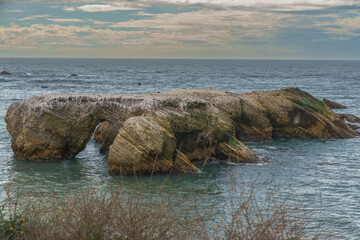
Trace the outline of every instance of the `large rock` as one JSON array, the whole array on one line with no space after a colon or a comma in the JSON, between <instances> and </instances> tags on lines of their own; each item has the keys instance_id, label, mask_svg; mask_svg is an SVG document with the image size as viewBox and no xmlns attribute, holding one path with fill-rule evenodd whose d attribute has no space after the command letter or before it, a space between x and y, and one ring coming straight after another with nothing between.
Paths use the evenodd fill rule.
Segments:
<instances>
[{"instance_id":1,"label":"large rock","mask_svg":"<svg viewBox=\"0 0 360 240\"><path fill-rule=\"evenodd\" d=\"M101 144L102 152L108 152L110 172L126 174L142 174L180 172L199 172L192 162L213 158L240 163L261 161L257 155L238 140L262 140L276 138L349 138L359 136L358 132L343 120L358 121L355 116L334 114L323 102L298 89L290 88L278 91L253 92L242 94L206 89L185 89L153 94L121 95L99 95L55 94L43 95L15 102L9 106L5 119L8 130L12 137L12 146L15 156L22 159L47 161L71 158L83 150L96 129L94 139Z\"/></svg>"},{"instance_id":2,"label":"large rock","mask_svg":"<svg viewBox=\"0 0 360 240\"><path fill-rule=\"evenodd\" d=\"M178 150L176 146L176 139L168 122L158 118L143 116L129 118L118 133L113 144L111 145L108 158L111 173L135 173L139 174L156 173L168 173L173 170L185 173L186 172L195 172L199 171L187 158L187 157Z\"/></svg>"}]
</instances>

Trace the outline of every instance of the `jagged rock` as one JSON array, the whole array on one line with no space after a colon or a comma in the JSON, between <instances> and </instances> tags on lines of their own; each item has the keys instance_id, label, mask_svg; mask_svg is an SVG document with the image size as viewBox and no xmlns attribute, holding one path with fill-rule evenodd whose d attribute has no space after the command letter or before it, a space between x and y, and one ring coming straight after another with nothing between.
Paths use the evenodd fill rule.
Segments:
<instances>
[{"instance_id":1,"label":"jagged rock","mask_svg":"<svg viewBox=\"0 0 360 240\"><path fill-rule=\"evenodd\" d=\"M325 98L323 98L322 102L326 104L330 109L346 109L347 107L339 103L329 100Z\"/></svg>"},{"instance_id":2,"label":"jagged rock","mask_svg":"<svg viewBox=\"0 0 360 240\"><path fill-rule=\"evenodd\" d=\"M6 71L2 71L1 73L0 71L0 75L10 75L12 74Z\"/></svg>"},{"instance_id":3,"label":"jagged rock","mask_svg":"<svg viewBox=\"0 0 360 240\"><path fill-rule=\"evenodd\" d=\"M12 137L12 148L16 157L21 159L49 161L74 157L83 150L97 127L94 139L100 143L103 150L109 149L108 161L111 172L126 174L144 174L178 172L183 173L200 171L192 162L207 159L212 157L237 163L250 162L261 162L261 158L236 139L259 140L277 138L354 138L360 134L344 121L351 119L348 115L339 115L334 113L322 102L295 87L283 90L264 92L253 92L242 94L206 89L184 89L151 94L115 95L47 94L19 101L10 105L5 118L8 130Z\"/></svg>"},{"instance_id":4,"label":"jagged rock","mask_svg":"<svg viewBox=\"0 0 360 240\"><path fill-rule=\"evenodd\" d=\"M228 143L222 143L217 146L217 151L216 157L220 159L237 163L256 163L260 161L260 160L257 154L248 148L242 143L238 140L236 138L232 137Z\"/></svg>"},{"instance_id":5,"label":"jagged rock","mask_svg":"<svg viewBox=\"0 0 360 240\"><path fill-rule=\"evenodd\" d=\"M337 116L343 120L345 120L352 123L360 123L360 118L357 117L351 114L337 114Z\"/></svg>"},{"instance_id":6,"label":"jagged rock","mask_svg":"<svg viewBox=\"0 0 360 240\"><path fill-rule=\"evenodd\" d=\"M175 156L174 154L173 161L173 166L175 171L181 173L193 172L200 173L201 171L187 158L187 156L178 150L176 148Z\"/></svg>"},{"instance_id":7,"label":"jagged rock","mask_svg":"<svg viewBox=\"0 0 360 240\"><path fill-rule=\"evenodd\" d=\"M356 125L351 124L347 124L354 130L360 129L360 127Z\"/></svg>"}]
</instances>

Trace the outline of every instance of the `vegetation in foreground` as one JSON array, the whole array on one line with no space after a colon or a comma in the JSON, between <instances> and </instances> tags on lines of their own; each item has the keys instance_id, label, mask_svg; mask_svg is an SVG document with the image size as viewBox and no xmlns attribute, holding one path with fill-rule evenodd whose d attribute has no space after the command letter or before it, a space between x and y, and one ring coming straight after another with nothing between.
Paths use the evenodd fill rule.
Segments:
<instances>
[{"instance_id":1,"label":"vegetation in foreground","mask_svg":"<svg viewBox=\"0 0 360 240\"><path fill-rule=\"evenodd\" d=\"M260 199L255 194L255 188L251 187L238 191L229 191L229 204L225 204L223 213L209 213L198 208L195 199L193 206L186 208L178 206L179 199L164 197L159 193L156 197L148 195L141 189L130 194L120 190L100 191L91 188L85 191L63 195L55 194L37 194L23 188L21 184L10 184L2 187L6 195L1 205L0 228L0 239L22 240L29 239L55 239L63 240L84 239L98 240L113 239L214 239L271 240L319 239L319 234L308 233L310 223L304 213L290 206L287 201L277 199L273 191Z\"/></svg>"}]
</instances>

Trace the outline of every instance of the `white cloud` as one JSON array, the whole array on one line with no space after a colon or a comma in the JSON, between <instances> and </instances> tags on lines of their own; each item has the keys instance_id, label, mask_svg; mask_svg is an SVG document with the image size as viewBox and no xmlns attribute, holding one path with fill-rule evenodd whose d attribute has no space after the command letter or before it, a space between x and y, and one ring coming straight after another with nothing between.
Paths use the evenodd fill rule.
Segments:
<instances>
[{"instance_id":1,"label":"white cloud","mask_svg":"<svg viewBox=\"0 0 360 240\"><path fill-rule=\"evenodd\" d=\"M23 10L7 10L7 12L19 13L24 12Z\"/></svg>"},{"instance_id":2,"label":"white cloud","mask_svg":"<svg viewBox=\"0 0 360 240\"><path fill-rule=\"evenodd\" d=\"M297 28L306 28L321 32L323 30L330 34L340 36L344 39L356 34L360 28L360 17L342 19L336 14L311 14L305 15L292 13L291 11L312 10L322 9L326 6L335 6L351 4L355 1L291 0L268 1L262 0L233 0L211 0L207 1L199 0L142 0L135 2L128 2L118 3L111 1L102 4L98 3L93 3L64 7L64 11L106 12L124 10L139 10L135 15L147 17L145 19L131 20L120 22L109 22L89 19L69 18L54 18L48 15L36 15L27 17L19 20L29 20L39 18L44 18L55 23L48 24L34 24L26 26L13 25L9 27L0 27L0 42L4 43L0 48L5 50L38 49L61 49L66 48L79 49L83 47L89 49L114 49L137 52L141 55L141 51L166 52L176 52L180 54L184 52L205 52L209 51L221 53L223 52L236 53L236 51L244 51L248 48L255 52L261 49L281 51L298 51L295 47L288 49L283 45L280 49L273 45L273 37L278 37L282 29L293 28L295 32ZM160 2L170 4L200 4L190 12L151 14L141 8ZM61 23L75 23L77 22L89 22L84 26L62 26ZM224 7L209 7L218 4ZM281 15L274 11L282 11ZM322 17L322 22L318 20ZM314 37L314 41L319 40ZM112 54L110 50L108 54Z\"/></svg>"},{"instance_id":3,"label":"white cloud","mask_svg":"<svg viewBox=\"0 0 360 240\"><path fill-rule=\"evenodd\" d=\"M48 18L47 20L58 23L63 23L78 22L86 22L82 19L63 19L59 18L53 19Z\"/></svg>"},{"instance_id":4,"label":"white cloud","mask_svg":"<svg viewBox=\"0 0 360 240\"><path fill-rule=\"evenodd\" d=\"M335 6L346 5L350 5L359 4L359 2L355 0L157 0L155 1L172 3L191 4L203 3L210 4L223 4L241 6L249 6L270 5L312 5ZM148 2L153 2L153 0L148 0Z\"/></svg>"},{"instance_id":5,"label":"white cloud","mask_svg":"<svg viewBox=\"0 0 360 240\"><path fill-rule=\"evenodd\" d=\"M359 15L355 17L351 17L343 18L339 17L335 19L332 21L319 22L314 24L314 26L321 27L329 34L333 34L340 35L341 39L348 39L350 35L351 36L359 36L360 34L359 30L360 28L360 15ZM342 36L344 35L349 35L347 36Z\"/></svg>"},{"instance_id":6,"label":"white cloud","mask_svg":"<svg viewBox=\"0 0 360 240\"><path fill-rule=\"evenodd\" d=\"M21 21L34 20L34 19L43 18L49 17L51 15L46 14L44 15L34 15L20 19L17 20Z\"/></svg>"},{"instance_id":7,"label":"white cloud","mask_svg":"<svg viewBox=\"0 0 360 240\"><path fill-rule=\"evenodd\" d=\"M29 26L21 26L13 24L11 27L0 27L0 41L5 43L0 46L3 49L22 49L26 48L30 49L71 46L92 46L98 48L113 46L126 46L155 48L159 46L170 49L176 47L176 49L187 48L194 48L192 43L201 42L198 45L201 49L216 46L220 48L229 48L234 47L233 42L240 42L244 39L251 39L255 40L260 39L264 41L272 34L275 33L275 28L283 26L287 22L286 18L290 17L290 15L282 14L267 13L260 15L255 12L248 12L236 10L224 10L220 11L210 10L201 10L196 12L174 13L170 13L154 15L152 19L135 20L131 20L124 22L112 23L97 21L89 19L87 21L97 25L106 25L108 28L99 28L90 25L82 26L64 26L57 24L33 24ZM81 19L64 19L48 18L48 20L58 23L77 22L81 22L86 21ZM134 30L127 30L130 28L137 28ZM242 45L238 43L234 45Z\"/></svg>"},{"instance_id":8,"label":"white cloud","mask_svg":"<svg viewBox=\"0 0 360 240\"><path fill-rule=\"evenodd\" d=\"M64 7L64 11L72 11L79 10L87 12L105 12L127 10L139 10L145 7L160 4L189 5L199 5L203 7L248 7L262 9L266 9L274 11L298 11L319 10L327 7L360 5L359 0L149 0L127 1L119 2L121 1L107 0L97 1L96 5L93 0L78 0L71 3L84 3L88 2L92 4L85 4L81 6Z\"/></svg>"},{"instance_id":9,"label":"white cloud","mask_svg":"<svg viewBox=\"0 0 360 240\"><path fill-rule=\"evenodd\" d=\"M66 11L71 12L77 10L73 7L64 7L63 9Z\"/></svg>"},{"instance_id":10,"label":"white cloud","mask_svg":"<svg viewBox=\"0 0 360 240\"><path fill-rule=\"evenodd\" d=\"M142 4L146 3L148 4L159 3L163 2L164 3L187 4L209 3L210 4L224 4L244 6L265 5L319 5L330 6L353 5L358 5L360 4L358 0L139 0L135 1L103 0L53 0L50 2L57 3L55 2L66 3L85 3L99 3L111 5L122 4L126 3L131 4L135 4L141 2ZM25 0L27 2L48 2L48 0ZM12 0L11 2L24 2L24 0ZM4 1L9 2L11 1Z\"/></svg>"},{"instance_id":11,"label":"white cloud","mask_svg":"<svg viewBox=\"0 0 360 240\"><path fill-rule=\"evenodd\" d=\"M4 43L0 45L0 49L16 50L29 49L61 48L65 46L90 46L98 45L98 47L105 46L112 44L120 44L123 39L136 38L144 33L140 32L132 32L116 31L109 29L99 29L88 26L64 26L57 24L43 25L45 24L34 24L25 27L13 24L9 27L0 26L0 42ZM88 43L89 40L93 42L92 44Z\"/></svg>"},{"instance_id":12,"label":"white cloud","mask_svg":"<svg viewBox=\"0 0 360 240\"><path fill-rule=\"evenodd\" d=\"M230 10L208 10L205 9L194 12L172 13L168 13L153 15L152 19L131 20L112 24L108 27L117 28L128 28L128 27L144 29L156 29L164 34L175 34L179 40L195 40L207 42L215 38L225 40L227 39L237 41L246 38L252 38L257 41L261 37L264 41L267 36L274 34L276 29L280 28L292 21L290 14L263 13L261 14L255 11ZM144 15L140 11L139 15ZM234 33L239 36L234 37Z\"/></svg>"},{"instance_id":13,"label":"white cloud","mask_svg":"<svg viewBox=\"0 0 360 240\"><path fill-rule=\"evenodd\" d=\"M108 12L112 11L129 10L139 10L140 8L134 4L132 3L125 3L127 2L123 3L103 4L90 4L84 5L77 7L65 7L64 10L67 11L71 11L80 10L86 12Z\"/></svg>"},{"instance_id":14,"label":"white cloud","mask_svg":"<svg viewBox=\"0 0 360 240\"><path fill-rule=\"evenodd\" d=\"M96 20L89 19L87 20L95 25L105 25L112 24L112 22L110 22L100 21Z\"/></svg>"}]
</instances>

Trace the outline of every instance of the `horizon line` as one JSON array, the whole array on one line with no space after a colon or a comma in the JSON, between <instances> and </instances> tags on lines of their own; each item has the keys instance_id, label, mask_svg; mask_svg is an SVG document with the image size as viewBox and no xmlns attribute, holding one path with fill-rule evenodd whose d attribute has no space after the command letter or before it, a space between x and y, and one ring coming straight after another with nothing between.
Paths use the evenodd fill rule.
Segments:
<instances>
[{"instance_id":1,"label":"horizon line","mask_svg":"<svg viewBox=\"0 0 360 240\"><path fill-rule=\"evenodd\" d=\"M161 58L153 57L155 58L145 57L140 57L142 58L137 57L131 58L133 57L0 57L0 59L95 59L122 60L120 59L127 60L132 60L130 59L137 60L247 60L251 61L268 60L289 61L360 61L360 59L323 59L301 58L249 58Z\"/></svg>"}]
</instances>

